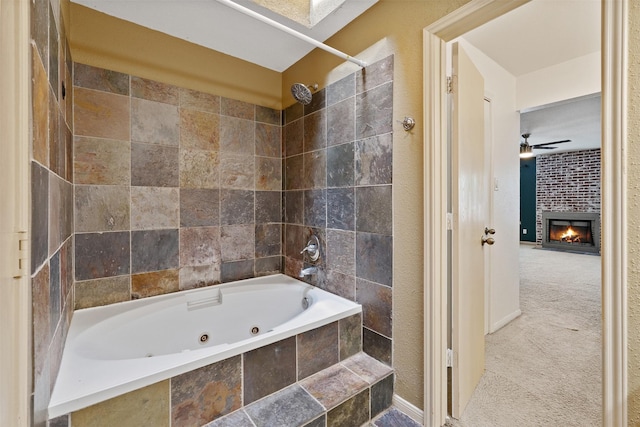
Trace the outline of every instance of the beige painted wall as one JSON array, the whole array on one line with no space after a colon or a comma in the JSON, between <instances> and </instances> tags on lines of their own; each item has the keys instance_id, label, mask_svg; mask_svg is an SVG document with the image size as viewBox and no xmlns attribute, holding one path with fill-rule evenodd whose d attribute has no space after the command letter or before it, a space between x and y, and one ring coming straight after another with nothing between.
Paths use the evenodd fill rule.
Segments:
<instances>
[{"instance_id":1,"label":"beige painted wall","mask_svg":"<svg viewBox=\"0 0 640 427\"><path fill-rule=\"evenodd\" d=\"M382 0L326 42L329 45L371 63L393 53L395 65L394 74L393 200L394 212L393 337L393 363L396 370L396 393L417 407L423 408L424 393L423 350L423 176L423 64L422 29L469 1L465 0L410 1ZM288 91L291 84L298 81L308 83L316 82L323 87L355 71L357 67L317 49L283 73L283 101L286 107L294 102ZM406 115L413 117L418 122L412 131L405 132L400 123Z\"/></svg>"},{"instance_id":2,"label":"beige painted wall","mask_svg":"<svg viewBox=\"0 0 640 427\"><path fill-rule=\"evenodd\" d=\"M640 3L636 1L629 1L628 66L629 73L628 90L629 101L628 114L628 183L627 187L628 195L627 205L628 209L628 278L627 282L628 322L628 426L640 426L640 258L640 217L637 212L640 201L640 193L639 189L640 179L640 96L638 90L640 86L640 28Z\"/></svg>"},{"instance_id":3,"label":"beige painted wall","mask_svg":"<svg viewBox=\"0 0 640 427\"><path fill-rule=\"evenodd\" d=\"M516 110L521 110L596 93L601 92L601 53L599 51L523 75L517 77L517 95Z\"/></svg>"},{"instance_id":4,"label":"beige painted wall","mask_svg":"<svg viewBox=\"0 0 640 427\"><path fill-rule=\"evenodd\" d=\"M218 95L276 109L281 109L281 74L276 72L224 54L167 35L96 11L71 2L70 11L71 26L70 37L70 45L74 61L175 85Z\"/></svg>"}]
</instances>

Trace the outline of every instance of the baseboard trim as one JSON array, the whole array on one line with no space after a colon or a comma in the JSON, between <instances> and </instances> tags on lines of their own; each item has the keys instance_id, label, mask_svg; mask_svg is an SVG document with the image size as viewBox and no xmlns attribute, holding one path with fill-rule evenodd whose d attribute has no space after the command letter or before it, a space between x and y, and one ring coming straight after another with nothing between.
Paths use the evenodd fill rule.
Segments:
<instances>
[{"instance_id":1,"label":"baseboard trim","mask_svg":"<svg viewBox=\"0 0 640 427\"><path fill-rule=\"evenodd\" d=\"M396 394L394 393L392 403L397 409L405 414L421 425L423 425L424 421L424 411L419 408Z\"/></svg>"},{"instance_id":2,"label":"baseboard trim","mask_svg":"<svg viewBox=\"0 0 640 427\"><path fill-rule=\"evenodd\" d=\"M521 315L522 313L520 309L518 309L506 316L502 319L494 324L491 329L489 333L493 333L505 326L513 320Z\"/></svg>"}]
</instances>

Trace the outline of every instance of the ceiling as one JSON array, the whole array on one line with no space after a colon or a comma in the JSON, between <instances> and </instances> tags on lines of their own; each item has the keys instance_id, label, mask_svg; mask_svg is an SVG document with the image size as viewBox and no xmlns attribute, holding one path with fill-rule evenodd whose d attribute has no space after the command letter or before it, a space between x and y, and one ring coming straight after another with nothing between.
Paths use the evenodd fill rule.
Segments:
<instances>
[{"instance_id":1,"label":"ceiling","mask_svg":"<svg viewBox=\"0 0 640 427\"><path fill-rule=\"evenodd\" d=\"M521 133L528 133L532 135L527 139L530 145L569 139L570 142L556 145L556 150L542 149L534 150L534 154L543 154L599 148L601 137L600 117L601 113L601 96L597 94L557 103L520 114L520 125Z\"/></svg>"},{"instance_id":2,"label":"ceiling","mask_svg":"<svg viewBox=\"0 0 640 427\"><path fill-rule=\"evenodd\" d=\"M464 35L465 39L482 51L516 77L598 51L600 50L600 0L534 0Z\"/></svg>"},{"instance_id":3,"label":"ceiling","mask_svg":"<svg viewBox=\"0 0 640 427\"><path fill-rule=\"evenodd\" d=\"M528 3L464 35L464 38L516 77L573 59L600 51L600 0L533 0ZM521 113L521 133L531 133L528 143L535 144L568 139L572 142L560 144L553 150L534 150L534 155L599 148L601 143L600 120L600 96L596 94L541 107Z\"/></svg>"},{"instance_id":4,"label":"ceiling","mask_svg":"<svg viewBox=\"0 0 640 427\"><path fill-rule=\"evenodd\" d=\"M72 0L73 2L121 19L233 56L281 73L313 50L314 46L282 31L235 10L215 0ZM373 5L379 0L286 0L290 6L307 1L307 9L320 10L322 19L313 26L309 23L305 25L274 12L249 0L234 0L234 2L317 40L323 42ZM326 7L333 7L333 11L327 14ZM263 5L270 3L262 0ZM310 21L314 21L312 15Z\"/></svg>"}]
</instances>

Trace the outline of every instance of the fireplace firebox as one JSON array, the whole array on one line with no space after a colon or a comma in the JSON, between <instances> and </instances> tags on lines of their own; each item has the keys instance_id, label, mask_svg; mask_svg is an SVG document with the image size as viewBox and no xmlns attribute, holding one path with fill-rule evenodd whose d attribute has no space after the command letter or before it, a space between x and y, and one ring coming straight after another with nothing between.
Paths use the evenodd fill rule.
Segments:
<instances>
[{"instance_id":1,"label":"fireplace firebox","mask_svg":"<svg viewBox=\"0 0 640 427\"><path fill-rule=\"evenodd\" d=\"M542 219L543 230L542 237L542 247L571 251L600 253L600 215L597 213L573 212L542 212Z\"/></svg>"}]
</instances>

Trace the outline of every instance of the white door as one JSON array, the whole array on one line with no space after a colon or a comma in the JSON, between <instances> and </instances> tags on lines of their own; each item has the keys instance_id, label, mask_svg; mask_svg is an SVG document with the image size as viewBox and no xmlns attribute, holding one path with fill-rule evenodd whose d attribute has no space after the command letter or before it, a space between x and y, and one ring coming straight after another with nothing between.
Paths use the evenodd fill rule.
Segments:
<instances>
[{"instance_id":1,"label":"white door","mask_svg":"<svg viewBox=\"0 0 640 427\"><path fill-rule=\"evenodd\" d=\"M452 269L451 308L451 333L453 356L452 379L452 416L459 419L484 372L484 316L485 288L483 240L487 213L484 164L485 151L484 114L484 82L482 76L458 43L452 45L452 74L451 117L452 121L451 156L451 203L453 218L451 265Z\"/></svg>"}]
</instances>

